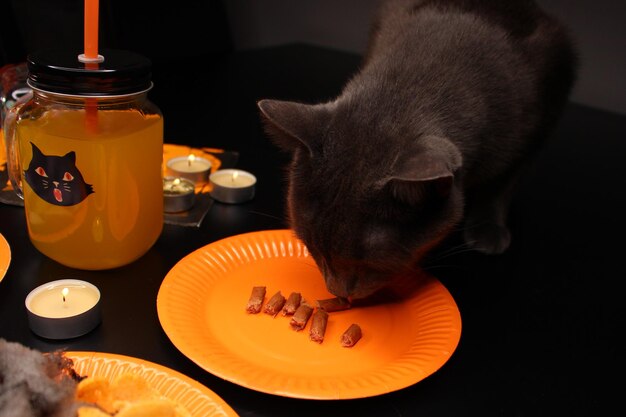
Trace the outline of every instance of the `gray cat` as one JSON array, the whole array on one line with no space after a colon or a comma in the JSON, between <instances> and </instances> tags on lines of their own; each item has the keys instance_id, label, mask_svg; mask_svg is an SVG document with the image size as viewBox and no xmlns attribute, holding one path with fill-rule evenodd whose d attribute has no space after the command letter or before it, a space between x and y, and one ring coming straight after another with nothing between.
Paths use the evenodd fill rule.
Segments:
<instances>
[{"instance_id":1,"label":"gray cat","mask_svg":"<svg viewBox=\"0 0 626 417\"><path fill-rule=\"evenodd\" d=\"M294 154L288 173L289 185L287 201L291 227L308 248L324 276L328 290L339 297L364 298L412 273L425 254L457 228L462 226L466 245L484 253L497 254L507 250L511 239L507 223L507 212L517 178L552 130L569 95L576 74L576 54L568 34L557 21L540 10L533 0L390 0L381 3L363 65L335 100L317 105L264 99L258 103L267 133L278 146Z\"/></svg>"}]
</instances>

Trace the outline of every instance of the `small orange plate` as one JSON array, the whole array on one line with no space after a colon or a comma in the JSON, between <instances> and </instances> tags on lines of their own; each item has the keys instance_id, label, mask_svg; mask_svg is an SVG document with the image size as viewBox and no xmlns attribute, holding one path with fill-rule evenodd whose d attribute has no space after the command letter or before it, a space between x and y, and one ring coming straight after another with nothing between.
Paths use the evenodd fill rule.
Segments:
<instances>
[{"instance_id":1,"label":"small orange plate","mask_svg":"<svg viewBox=\"0 0 626 417\"><path fill-rule=\"evenodd\" d=\"M460 339L461 319L457 306L447 289L435 278L427 276L424 283L414 295L402 301L330 313L324 341L321 345L309 340L310 322L302 332L291 330L288 317L246 313L245 308L253 286L267 286L266 301L279 290L287 298L292 291L298 292L314 306L315 300L332 297L326 289L322 276L303 243L296 238L291 230L272 230L243 234L223 239L196 250L178 262L163 279L157 298L158 316L163 329L175 346L185 355L208 372L232 382L251 389L280 396L311 399L347 399L373 396L401 389L417 383L439 369L452 355ZM363 336L353 348L341 347L340 336L354 322L362 327Z\"/></svg>"},{"instance_id":2,"label":"small orange plate","mask_svg":"<svg viewBox=\"0 0 626 417\"><path fill-rule=\"evenodd\" d=\"M2 281L9 267L11 259L11 252L10 247L8 243L2 234L0 234L0 282Z\"/></svg>"},{"instance_id":3,"label":"small orange plate","mask_svg":"<svg viewBox=\"0 0 626 417\"><path fill-rule=\"evenodd\" d=\"M169 399L183 406L194 417L238 417L237 413L215 393L196 381L178 372L166 367L140 359L121 355L99 352L69 351L64 354L74 361L74 369L81 376L106 378L112 380L119 375L127 373L134 373L142 377L156 390Z\"/></svg>"}]
</instances>

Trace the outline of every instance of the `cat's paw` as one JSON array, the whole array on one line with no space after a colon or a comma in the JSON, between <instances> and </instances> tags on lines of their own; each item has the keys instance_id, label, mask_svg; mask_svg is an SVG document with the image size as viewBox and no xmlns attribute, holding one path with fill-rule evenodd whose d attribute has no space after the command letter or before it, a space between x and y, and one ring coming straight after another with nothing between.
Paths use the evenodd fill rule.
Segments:
<instances>
[{"instance_id":1,"label":"cat's paw","mask_svg":"<svg viewBox=\"0 0 626 417\"><path fill-rule=\"evenodd\" d=\"M507 227L500 225L491 223L489 224L485 224L469 226L466 228L464 235L465 242L472 248L480 252L487 254L500 254L507 250L510 245L511 239L511 234Z\"/></svg>"}]
</instances>

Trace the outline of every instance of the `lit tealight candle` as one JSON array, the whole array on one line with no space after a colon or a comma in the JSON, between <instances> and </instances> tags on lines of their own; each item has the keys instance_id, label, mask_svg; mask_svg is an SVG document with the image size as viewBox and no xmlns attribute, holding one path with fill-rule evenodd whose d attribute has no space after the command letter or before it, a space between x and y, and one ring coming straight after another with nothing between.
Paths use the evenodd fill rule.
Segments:
<instances>
[{"instance_id":1,"label":"lit tealight candle","mask_svg":"<svg viewBox=\"0 0 626 417\"><path fill-rule=\"evenodd\" d=\"M29 325L32 331L42 337L50 339L68 339L84 335L94 329L101 322L100 305L100 292L97 287L85 281L70 279L64 279L50 282L36 288L29 293L25 301L28 317Z\"/></svg>"},{"instance_id":2,"label":"lit tealight candle","mask_svg":"<svg viewBox=\"0 0 626 417\"><path fill-rule=\"evenodd\" d=\"M225 203L240 203L251 200L255 194L256 177L252 174L245 171L234 169L223 169L215 172L209 177L210 183L212 187L211 192L211 196L216 200Z\"/></svg>"},{"instance_id":3,"label":"lit tealight candle","mask_svg":"<svg viewBox=\"0 0 626 417\"><path fill-rule=\"evenodd\" d=\"M177 157L170 159L167 163L167 167L170 175L177 177L183 177L195 183L206 183L211 167L211 162L207 159L190 154L188 157Z\"/></svg>"},{"instance_id":4,"label":"lit tealight candle","mask_svg":"<svg viewBox=\"0 0 626 417\"><path fill-rule=\"evenodd\" d=\"M173 213L187 211L193 206L195 199L195 187L193 182L183 178L165 177L163 181L164 197L164 212Z\"/></svg>"}]
</instances>

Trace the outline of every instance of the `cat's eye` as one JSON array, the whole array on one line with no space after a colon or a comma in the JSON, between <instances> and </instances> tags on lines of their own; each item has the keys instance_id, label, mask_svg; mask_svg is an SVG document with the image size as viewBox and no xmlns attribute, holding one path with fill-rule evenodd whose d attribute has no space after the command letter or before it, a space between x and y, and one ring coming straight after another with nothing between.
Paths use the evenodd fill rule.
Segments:
<instances>
[{"instance_id":1,"label":"cat's eye","mask_svg":"<svg viewBox=\"0 0 626 417\"><path fill-rule=\"evenodd\" d=\"M43 177L48 177L45 171L42 167L37 167L35 170L35 172L39 175Z\"/></svg>"},{"instance_id":2,"label":"cat's eye","mask_svg":"<svg viewBox=\"0 0 626 417\"><path fill-rule=\"evenodd\" d=\"M63 181L71 181L75 178L68 172L65 172L64 176L63 177Z\"/></svg>"}]
</instances>

